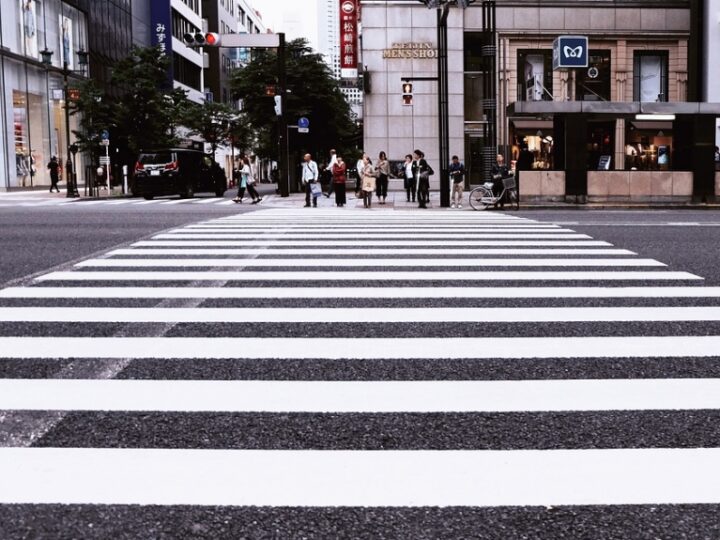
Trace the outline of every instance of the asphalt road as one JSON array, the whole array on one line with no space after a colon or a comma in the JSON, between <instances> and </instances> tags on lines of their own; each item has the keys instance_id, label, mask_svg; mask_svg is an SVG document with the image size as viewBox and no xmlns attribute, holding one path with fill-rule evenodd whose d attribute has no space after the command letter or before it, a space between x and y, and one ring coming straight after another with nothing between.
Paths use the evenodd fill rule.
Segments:
<instances>
[{"instance_id":1,"label":"asphalt road","mask_svg":"<svg viewBox=\"0 0 720 540\"><path fill-rule=\"evenodd\" d=\"M340 211L211 204L0 207L0 281L19 288L0 297L0 380L32 388L31 383L94 382L190 384L184 392L143 394L140 386L64 394L57 386L19 394L16 406L0 393L0 538L460 538L647 539L720 538L717 454L698 454L720 449L720 386L681 386L720 382L720 289L720 213L701 211L533 211L501 214L466 211ZM482 407L473 401L491 389L465 395L457 385L443 394L435 386L418 394L385 395L378 388L382 382L524 384L523 389L505 385ZM199 386L203 383L270 383L255 393L245 386L223 398L222 386ZM329 392L328 383L367 382L356 401L351 387ZM528 451L530 468L503 467ZM554 252L558 238L584 255ZM304 385L292 400L282 383ZM462 458L473 466L444 475ZM212 465L225 458L235 465L216 472ZM548 252L477 252L481 250L534 249ZM395 452L404 452L392 467L381 463ZM296 459L314 459L306 467L292 466ZM476 262L459 268L453 261L467 258ZM349 271L364 273L349 281L342 276ZM565 385L543 394L545 384ZM233 401L247 394L249 405ZM620 248L634 253L603 253ZM395 279L389 272L410 272Z\"/></svg>"}]
</instances>

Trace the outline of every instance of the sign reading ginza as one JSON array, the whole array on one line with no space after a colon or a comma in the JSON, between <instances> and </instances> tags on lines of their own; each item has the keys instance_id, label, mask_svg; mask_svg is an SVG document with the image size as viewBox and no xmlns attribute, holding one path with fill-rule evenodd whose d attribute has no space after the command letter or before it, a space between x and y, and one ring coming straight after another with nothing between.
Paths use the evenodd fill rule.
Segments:
<instances>
[{"instance_id":1,"label":"sign reading ginza","mask_svg":"<svg viewBox=\"0 0 720 540\"><path fill-rule=\"evenodd\" d=\"M383 59L434 59L438 57L438 52L436 47L431 43L420 43L413 42L409 43L393 43L392 47L383 51Z\"/></svg>"},{"instance_id":2,"label":"sign reading ginza","mask_svg":"<svg viewBox=\"0 0 720 540\"><path fill-rule=\"evenodd\" d=\"M339 4L340 12L340 58L341 76L344 78L356 78L358 75L357 67L358 61L357 39L358 7L359 0L341 0Z\"/></svg>"}]
</instances>

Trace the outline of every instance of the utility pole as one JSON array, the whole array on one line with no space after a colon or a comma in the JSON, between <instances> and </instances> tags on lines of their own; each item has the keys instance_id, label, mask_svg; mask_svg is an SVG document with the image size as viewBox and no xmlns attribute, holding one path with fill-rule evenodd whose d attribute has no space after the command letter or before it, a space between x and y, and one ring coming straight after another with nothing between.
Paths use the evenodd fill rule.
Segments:
<instances>
[{"instance_id":1,"label":"utility pole","mask_svg":"<svg viewBox=\"0 0 720 540\"><path fill-rule=\"evenodd\" d=\"M279 154L278 161L279 165L278 169L278 187L282 197L288 197L290 189L289 148L289 139L287 127L286 106L287 87L286 66L286 45L284 33L279 33L279 43L277 51L278 69L278 80L279 92L281 99L281 107L280 114L277 119L278 123Z\"/></svg>"}]
</instances>

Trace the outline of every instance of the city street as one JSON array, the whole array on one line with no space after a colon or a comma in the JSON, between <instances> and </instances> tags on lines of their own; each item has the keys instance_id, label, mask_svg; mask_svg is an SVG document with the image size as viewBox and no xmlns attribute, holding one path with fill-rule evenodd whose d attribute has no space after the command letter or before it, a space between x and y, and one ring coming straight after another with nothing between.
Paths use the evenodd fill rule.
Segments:
<instances>
[{"instance_id":1,"label":"city street","mask_svg":"<svg viewBox=\"0 0 720 540\"><path fill-rule=\"evenodd\" d=\"M332 208L324 197L319 208L303 208L301 198L269 198L260 205L236 205L226 198L7 203L0 208L0 463L0 538L443 538L664 539L720 537L720 251L720 212L698 210L539 210L512 212L435 209L422 211L400 203L371 208Z\"/></svg>"}]
</instances>

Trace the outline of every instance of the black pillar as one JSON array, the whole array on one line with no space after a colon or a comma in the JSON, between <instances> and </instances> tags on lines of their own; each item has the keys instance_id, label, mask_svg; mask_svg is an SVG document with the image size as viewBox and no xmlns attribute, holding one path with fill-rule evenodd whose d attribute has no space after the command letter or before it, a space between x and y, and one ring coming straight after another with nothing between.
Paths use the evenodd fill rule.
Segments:
<instances>
[{"instance_id":1,"label":"black pillar","mask_svg":"<svg viewBox=\"0 0 720 540\"><path fill-rule=\"evenodd\" d=\"M697 115L692 118L694 135L693 137L692 160L693 182L693 202L707 203L715 201L715 165L714 158L715 136L715 117L710 115Z\"/></svg>"},{"instance_id":2,"label":"black pillar","mask_svg":"<svg viewBox=\"0 0 720 540\"><path fill-rule=\"evenodd\" d=\"M440 206L446 208L450 206L450 190L449 167L450 156L449 145L449 96L448 79L447 42L447 21L450 5L446 3L442 8L437 10L438 58L438 85L439 151L440 193Z\"/></svg>"},{"instance_id":3,"label":"black pillar","mask_svg":"<svg viewBox=\"0 0 720 540\"><path fill-rule=\"evenodd\" d=\"M587 146L587 117L579 115L569 115L565 117L564 139L562 141L566 175L566 196L574 197L576 202L586 202L587 190L587 161L588 157Z\"/></svg>"},{"instance_id":4,"label":"black pillar","mask_svg":"<svg viewBox=\"0 0 720 540\"><path fill-rule=\"evenodd\" d=\"M286 89L287 84L286 77L286 60L285 33L279 33L279 46L277 51L278 59L278 78L279 94L281 97L281 113L278 117L278 130L277 134L279 143L278 178L278 187L282 197L289 197L289 171L288 154L289 150L288 139L287 121L285 112L287 108L286 99L287 94Z\"/></svg>"}]
</instances>

